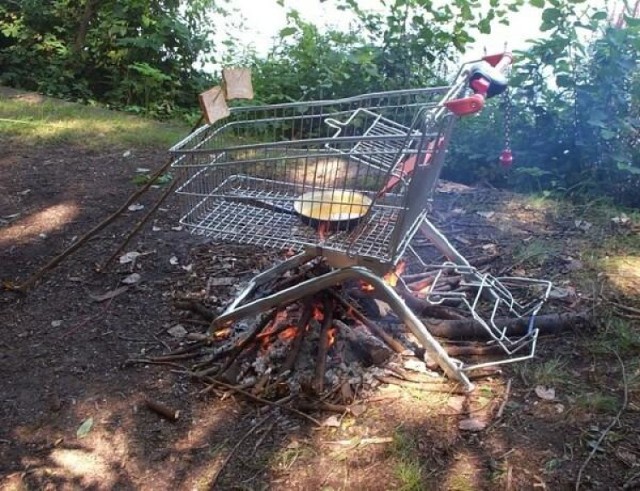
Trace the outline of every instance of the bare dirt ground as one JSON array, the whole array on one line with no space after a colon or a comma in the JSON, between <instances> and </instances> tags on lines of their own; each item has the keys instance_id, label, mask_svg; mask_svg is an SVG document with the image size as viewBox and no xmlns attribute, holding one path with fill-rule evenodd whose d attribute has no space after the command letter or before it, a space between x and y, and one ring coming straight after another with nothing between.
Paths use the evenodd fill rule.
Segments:
<instances>
[{"instance_id":1,"label":"bare dirt ground","mask_svg":"<svg viewBox=\"0 0 640 491\"><path fill-rule=\"evenodd\" d=\"M596 450L580 476L583 489L637 489L640 484L638 313L631 308L611 315L602 298L632 307L638 293L637 232L603 217L598 223L589 209L560 208L504 193L484 190L470 193L440 193L436 200L436 219L445 231L468 256L497 255L490 270L552 278L567 295L551 303L551 310L574 311L597 308L593 326L541 339L536 359L504 368L499 374L480 380L474 394L437 393L391 386L379 388L377 396L361 402L367 410L359 416L339 415L338 424L319 428L288 413L265 413L261 406L230 394L199 395L202 387L166 366L124 366L128 358L160 354L179 344L167 331L183 317L171 307L175 292L194 290L194 271L206 271L209 276L237 277L239 284L273 262L274 252L205 243L176 229L178 212L170 201L127 249L142 253L134 263L119 264L104 274L93 268L107 257L142 211L132 211L59 266L24 296L4 290L0 294L0 418L0 489L210 489L215 480L217 489L449 489L574 489L579 470L592 450ZM22 281L112 211L136 188L132 181L138 167L157 168L167 157L163 150L115 148L107 152L66 146L27 147L14 142L3 143L0 162L0 281ZM177 422L171 423L146 408L145 397L181 411ZM481 413L486 423L480 431L461 430L459 422ZM142 280L111 298L100 297L122 286L121 280L136 271ZM598 269L602 246L610 243L610 269ZM232 284L214 292L222 304L232 296ZM207 326L187 324L191 332L202 332ZM148 207L156 189L141 202ZM314 415L322 421L329 415Z\"/></svg>"}]
</instances>

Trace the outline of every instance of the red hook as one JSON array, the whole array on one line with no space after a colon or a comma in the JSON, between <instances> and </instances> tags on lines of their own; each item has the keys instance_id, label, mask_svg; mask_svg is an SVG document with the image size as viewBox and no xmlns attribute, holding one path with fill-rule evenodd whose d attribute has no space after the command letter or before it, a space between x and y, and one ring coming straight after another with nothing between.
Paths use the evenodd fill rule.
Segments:
<instances>
[{"instance_id":1,"label":"red hook","mask_svg":"<svg viewBox=\"0 0 640 491\"><path fill-rule=\"evenodd\" d=\"M509 168L512 166L513 162L513 155L511 149L507 148L506 149L502 151L499 160L501 164L504 168Z\"/></svg>"}]
</instances>

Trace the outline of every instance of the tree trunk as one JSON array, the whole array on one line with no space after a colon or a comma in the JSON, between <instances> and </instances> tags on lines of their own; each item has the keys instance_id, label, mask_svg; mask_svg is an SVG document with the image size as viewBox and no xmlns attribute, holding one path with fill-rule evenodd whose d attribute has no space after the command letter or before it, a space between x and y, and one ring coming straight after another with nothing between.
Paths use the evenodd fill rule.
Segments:
<instances>
[{"instance_id":1,"label":"tree trunk","mask_svg":"<svg viewBox=\"0 0 640 491\"><path fill-rule=\"evenodd\" d=\"M76 56L81 53L84 47L89 25L96 12L96 7L98 4L98 0L86 0L84 11L81 17L73 47L73 52Z\"/></svg>"}]
</instances>

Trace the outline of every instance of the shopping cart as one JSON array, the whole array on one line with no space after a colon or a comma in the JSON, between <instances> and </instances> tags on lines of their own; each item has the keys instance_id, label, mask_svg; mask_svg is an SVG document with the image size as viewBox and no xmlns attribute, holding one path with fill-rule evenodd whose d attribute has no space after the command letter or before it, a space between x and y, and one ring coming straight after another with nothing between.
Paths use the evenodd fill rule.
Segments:
<instances>
[{"instance_id":1,"label":"shopping cart","mask_svg":"<svg viewBox=\"0 0 640 491\"><path fill-rule=\"evenodd\" d=\"M463 65L450 86L374 93L343 99L233 108L229 117L203 127L170 149L175 159L173 166L181 170L184 180L177 192L182 198L185 212L180 222L193 233L221 241L296 251L296 255L257 276L216 321L217 326L306 296L356 277L374 286L447 374L471 388L462 363L449 357L425 326L381 278L397 265L418 230L431 238L443 254L466 271L464 275L474 281L481 277L426 218L456 118L482 109L486 97L500 93L506 86L499 70L510 62L511 56L507 53ZM246 301L257 286L320 256L334 269L329 273L259 299ZM495 296L496 284L482 284L482 290ZM496 337L504 343L504 332Z\"/></svg>"}]
</instances>

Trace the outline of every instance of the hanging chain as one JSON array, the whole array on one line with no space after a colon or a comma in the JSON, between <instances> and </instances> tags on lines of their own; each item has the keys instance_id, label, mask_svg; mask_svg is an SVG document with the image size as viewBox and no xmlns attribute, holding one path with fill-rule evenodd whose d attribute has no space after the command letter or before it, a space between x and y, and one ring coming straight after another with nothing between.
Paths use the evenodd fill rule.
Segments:
<instances>
[{"instance_id":1,"label":"hanging chain","mask_svg":"<svg viewBox=\"0 0 640 491\"><path fill-rule=\"evenodd\" d=\"M511 132L512 104L510 87L507 87L503 94L504 118L504 148L500 156L500 162L503 167L507 168L511 166L513 162L513 157L511 147ZM510 68L506 69L510 72ZM505 46L505 52L506 50L506 44Z\"/></svg>"},{"instance_id":2,"label":"hanging chain","mask_svg":"<svg viewBox=\"0 0 640 491\"><path fill-rule=\"evenodd\" d=\"M512 107L511 99L510 88L507 88L504 93L504 146L505 150L511 150L511 129Z\"/></svg>"}]
</instances>

